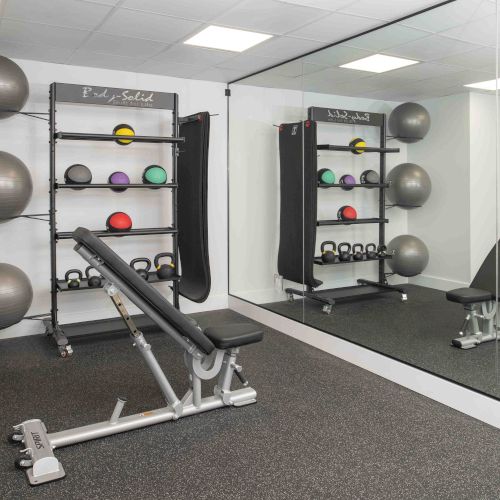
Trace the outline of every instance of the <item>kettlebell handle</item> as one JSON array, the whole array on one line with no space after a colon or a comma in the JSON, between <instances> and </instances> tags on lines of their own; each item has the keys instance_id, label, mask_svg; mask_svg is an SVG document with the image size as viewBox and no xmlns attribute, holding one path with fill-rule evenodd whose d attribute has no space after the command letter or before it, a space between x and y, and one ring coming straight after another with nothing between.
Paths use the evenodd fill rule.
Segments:
<instances>
[{"instance_id":1,"label":"kettlebell handle","mask_svg":"<svg viewBox=\"0 0 500 500\"><path fill-rule=\"evenodd\" d=\"M160 264L159 262L161 258L169 258L172 260L171 261L168 265L173 268L175 267L174 262L174 254L170 252L164 252L162 253L158 253L154 258L154 265L157 270L158 268L159 270Z\"/></svg>"},{"instance_id":2,"label":"kettlebell handle","mask_svg":"<svg viewBox=\"0 0 500 500\"><path fill-rule=\"evenodd\" d=\"M70 278L71 274L77 274L78 276L77 280L82 280L83 276L83 274L81 270L77 269L69 269L65 274L65 281L67 282L75 278Z\"/></svg>"},{"instance_id":3,"label":"kettlebell handle","mask_svg":"<svg viewBox=\"0 0 500 500\"><path fill-rule=\"evenodd\" d=\"M356 249L360 248L359 249L360 253L362 253L364 248L363 244L359 243L357 243L352 246L352 252L355 253L356 253Z\"/></svg>"},{"instance_id":4,"label":"kettlebell handle","mask_svg":"<svg viewBox=\"0 0 500 500\"><path fill-rule=\"evenodd\" d=\"M151 268L151 263L150 259L143 257L145 258L136 258L131 260L130 265L134 270L136 269L135 265L138 263L144 263L146 264L144 268L145 271L149 271Z\"/></svg>"},{"instance_id":5,"label":"kettlebell handle","mask_svg":"<svg viewBox=\"0 0 500 500\"><path fill-rule=\"evenodd\" d=\"M335 253L337 249L335 242L331 241L325 241L321 243L321 248L320 246L321 252L322 254L326 252L325 248L327 244L328 245L331 245L332 249L327 251L333 251L331 252Z\"/></svg>"},{"instance_id":6,"label":"kettlebell handle","mask_svg":"<svg viewBox=\"0 0 500 500\"><path fill-rule=\"evenodd\" d=\"M373 243L368 243L370 244L366 244L365 249L366 252L373 251L375 252L376 250L376 245Z\"/></svg>"},{"instance_id":7,"label":"kettlebell handle","mask_svg":"<svg viewBox=\"0 0 500 500\"><path fill-rule=\"evenodd\" d=\"M85 276L88 280L90 277L90 271L93 269L97 271L98 272L93 266L88 266L85 270ZM101 275L99 274L96 276L101 277Z\"/></svg>"},{"instance_id":8,"label":"kettlebell handle","mask_svg":"<svg viewBox=\"0 0 500 500\"><path fill-rule=\"evenodd\" d=\"M344 252L350 253L351 249L351 244L346 242L343 242L338 245L338 249L339 253ZM342 247L347 247L347 250L342 250Z\"/></svg>"}]
</instances>

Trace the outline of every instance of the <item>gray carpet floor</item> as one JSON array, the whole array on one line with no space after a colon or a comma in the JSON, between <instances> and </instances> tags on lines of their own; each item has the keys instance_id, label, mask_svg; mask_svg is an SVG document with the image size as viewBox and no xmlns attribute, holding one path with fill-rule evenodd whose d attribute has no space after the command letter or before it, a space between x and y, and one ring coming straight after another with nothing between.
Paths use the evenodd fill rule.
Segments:
<instances>
[{"instance_id":1,"label":"gray carpet floor","mask_svg":"<svg viewBox=\"0 0 500 500\"><path fill-rule=\"evenodd\" d=\"M473 349L465 350L451 346L451 340L457 336L465 315L461 305L447 301L444 292L429 288L407 284L408 302L402 304L398 294L383 294L373 298L336 304L330 316L322 312L319 304L311 301L296 300L292 304L287 301L263 304L263 307L314 327L369 348L500 399L500 346L492 342L485 343Z\"/></svg>"},{"instance_id":2,"label":"gray carpet floor","mask_svg":"<svg viewBox=\"0 0 500 500\"><path fill-rule=\"evenodd\" d=\"M468 499L498 499L500 490L500 431L488 426L325 353L267 328L263 342L242 349L241 360L247 375L258 392L258 404L240 408L226 408L56 451L66 470L66 479L31 489L22 473L13 467L16 449L2 440L0 447L0 499L216 499ZM74 344L75 356L65 361L56 356L54 347L43 337L29 337L0 341L0 394L2 398L0 429L7 436L11 425L31 417L43 418L50 432L109 418L117 395L128 396L127 414L164 405L158 388L126 336L114 335L99 342L95 337ZM177 348L160 332L147 336L176 389L185 387L185 369ZM230 310L195 315L202 325L247 321Z\"/></svg>"}]
</instances>

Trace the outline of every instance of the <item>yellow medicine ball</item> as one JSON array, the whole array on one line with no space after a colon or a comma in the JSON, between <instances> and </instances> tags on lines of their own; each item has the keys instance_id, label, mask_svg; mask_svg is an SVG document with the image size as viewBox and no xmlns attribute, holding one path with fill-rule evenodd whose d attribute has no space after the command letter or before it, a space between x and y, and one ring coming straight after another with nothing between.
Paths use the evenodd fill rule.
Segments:
<instances>
[{"instance_id":1,"label":"yellow medicine ball","mask_svg":"<svg viewBox=\"0 0 500 500\"><path fill-rule=\"evenodd\" d=\"M134 130L130 125L126 124L119 124L114 128L113 133L114 135L127 136L134 136L135 134ZM121 145L127 145L134 141L126 139L125 139L117 139L116 142Z\"/></svg>"},{"instance_id":2,"label":"yellow medicine ball","mask_svg":"<svg viewBox=\"0 0 500 500\"><path fill-rule=\"evenodd\" d=\"M349 144L350 147L359 147L363 148L367 146L366 145L365 141L361 138L354 138ZM351 151L353 152L351 153L359 155L363 153L363 149L356 149Z\"/></svg>"}]
</instances>

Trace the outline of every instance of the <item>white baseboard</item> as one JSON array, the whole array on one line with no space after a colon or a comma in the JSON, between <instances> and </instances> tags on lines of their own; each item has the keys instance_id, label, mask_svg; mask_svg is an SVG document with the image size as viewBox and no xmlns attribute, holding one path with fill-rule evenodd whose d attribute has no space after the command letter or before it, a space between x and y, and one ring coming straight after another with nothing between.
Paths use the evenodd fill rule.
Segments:
<instances>
[{"instance_id":1,"label":"white baseboard","mask_svg":"<svg viewBox=\"0 0 500 500\"><path fill-rule=\"evenodd\" d=\"M471 390L447 380L346 341L318 330L237 298L229 296L229 308L235 311L292 337L369 371L481 421L500 429L500 401Z\"/></svg>"},{"instance_id":2,"label":"white baseboard","mask_svg":"<svg viewBox=\"0 0 500 500\"><path fill-rule=\"evenodd\" d=\"M465 282L457 281L439 277L422 274L409 279L409 283L412 284L436 289L444 291L448 291L457 288L468 287L469 283Z\"/></svg>"}]
</instances>

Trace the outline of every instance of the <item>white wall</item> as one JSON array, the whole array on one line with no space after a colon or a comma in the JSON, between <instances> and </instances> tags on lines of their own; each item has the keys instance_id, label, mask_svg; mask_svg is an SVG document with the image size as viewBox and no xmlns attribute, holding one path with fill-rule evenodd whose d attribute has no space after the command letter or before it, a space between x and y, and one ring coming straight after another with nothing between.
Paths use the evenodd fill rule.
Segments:
<instances>
[{"instance_id":1,"label":"white wall","mask_svg":"<svg viewBox=\"0 0 500 500\"><path fill-rule=\"evenodd\" d=\"M226 110L225 85L220 83L187 80L153 75L17 60L30 81L30 96L24 111L47 112L49 83L58 82L134 88L179 93L180 116L206 110L220 115L212 118L211 126L209 168L209 244L212 278L212 293L207 301L200 305L181 299L181 309L186 312L227 307L227 269ZM58 197L58 230L69 231L80 225L95 229L104 229L107 216L113 211L122 210L130 214L136 228L166 225L170 224L170 195L167 191L131 190L124 193L115 193L109 190L90 190L78 191L60 190ZM169 145L135 144L125 147L111 143L60 141L57 150L57 177L62 183L64 170L73 163L84 163L92 170L95 182L106 182L109 174L116 170L125 170L137 183L145 166L155 162L165 165L170 175L171 151ZM30 315L45 313L50 310L49 283L49 235L47 223L21 219L0 225L1 250L0 259L20 267L30 275L35 293ZM0 148L19 157L30 169L34 184L33 198L24 213L48 213L49 139L47 123L19 115L0 122L2 136ZM110 133L117 123L130 123L139 135L169 134L170 112L93 106L59 105L57 116L58 130ZM60 321L64 323L116 316L114 308L101 290L59 294ZM107 242L127 260L139 256L153 257L157 252L168 250L171 236L146 236L148 237L108 238ZM58 243L59 278L71 267L84 268L86 263L72 250L72 240ZM41 322L24 321L1 332L3 338L42 332ZM168 295L170 289L164 284L155 285Z\"/></svg>"}]
</instances>

